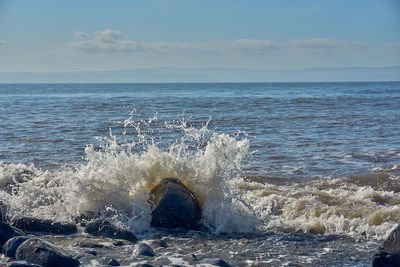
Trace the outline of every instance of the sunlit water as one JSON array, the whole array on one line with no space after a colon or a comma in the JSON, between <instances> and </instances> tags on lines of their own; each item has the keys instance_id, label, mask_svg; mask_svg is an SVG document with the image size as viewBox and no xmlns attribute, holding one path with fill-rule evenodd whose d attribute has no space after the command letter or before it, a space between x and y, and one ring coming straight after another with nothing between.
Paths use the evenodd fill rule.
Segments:
<instances>
[{"instance_id":1,"label":"sunlit water","mask_svg":"<svg viewBox=\"0 0 400 267\"><path fill-rule=\"evenodd\" d=\"M68 84L0 85L0 198L11 207L11 213L68 221L88 212L95 212L136 233L143 241L164 238L170 247L157 249L154 259L138 258L132 254L134 246L115 247L107 240L109 248L100 249L98 257L81 257L83 265L102 265L111 256L125 264L149 262L158 265L194 265L204 258L220 257L235 266L310 266L367 266L379 244L397 224L400 218L400 83L243 83L242 84ZM203 222L211 232L172 233L151 229L148 191L164 177L177 177L198 196L202 204ZM81 233L70 238L51 236L46 237L77 255L84 251L75 242L89 237Z\"/></svg>"}]
</instances>

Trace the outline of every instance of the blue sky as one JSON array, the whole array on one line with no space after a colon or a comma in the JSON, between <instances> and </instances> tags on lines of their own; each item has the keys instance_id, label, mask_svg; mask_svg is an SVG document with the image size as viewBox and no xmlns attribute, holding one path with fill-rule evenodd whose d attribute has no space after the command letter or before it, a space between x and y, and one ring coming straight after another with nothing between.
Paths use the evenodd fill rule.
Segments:
<instances>
[{"instance_id":1,"label":"blue sky","mask_svg":"<svg viewBox=\"0 0 400 267\"><path fill-rule=\"evenodd\" d=\"M400 0L282 0L276 1L240 0L204 0L124 1L82 0L78 1L38 0L0 0L0 72L21 71L37 71L41 72L64 71L87 71L162 67L191 68L229 67L240 68L274 68L295 69L300 68L366 66L374 67L400 65Z\"/></svg>"}]
</instances>

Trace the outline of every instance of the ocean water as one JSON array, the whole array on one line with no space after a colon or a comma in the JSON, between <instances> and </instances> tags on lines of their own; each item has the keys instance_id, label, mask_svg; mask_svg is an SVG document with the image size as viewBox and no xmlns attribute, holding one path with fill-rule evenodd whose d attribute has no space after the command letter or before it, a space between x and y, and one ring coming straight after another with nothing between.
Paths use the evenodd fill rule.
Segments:
<instances>
[{"instance_id":1,"label":"ocean water","mask_svg":"<svg viewBox=\"0 0 400 267\"><path fill-rule=\"evenodd\" d=\"M84 266L101 266L110 257L116 258L123 265L133 265L144 262L156 265L196 265L204 258L222 258L234 266L369 266L374 252L400 220L400 82L361 83L260 83L172 84L0 84L0 199L9 205L11 214L21 214L62 221L70 221L89 212L94 212L135 233L144 243L161 238L167 240L168 248L157 249L155 258L140 258L133 255L134 246L113 247L109 240L97 240L108 244L113 249L102 249L97 257L81 257ZM185 183L201 201L203 217L202 221L211 231L205 232L172 233L151 228L148 191L165 177L175 177ZM50 236L46 238L76 255L84 252L75 242L90 238L79 230L79 234L67 237Z\"/></svg>"}]
</instances>

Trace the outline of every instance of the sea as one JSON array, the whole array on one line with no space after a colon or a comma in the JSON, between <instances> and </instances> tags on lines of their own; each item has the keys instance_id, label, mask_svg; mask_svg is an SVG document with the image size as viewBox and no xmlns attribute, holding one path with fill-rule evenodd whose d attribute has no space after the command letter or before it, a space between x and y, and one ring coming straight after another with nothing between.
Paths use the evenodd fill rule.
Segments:
<instances>
[{"instance_id":1,"label":"sea","mask_svg":"<svg viewBox=\"0 0 400 267\"><path fill-rule=\"evenodd\" d=\"M85 249L76 244L81 240L92 240L80 226L77 234L66 236L47 235L42 237L80 258L82 266L103 266L112 257L125 267L146 263L155 266L211 266L204 263L204 259L219 258L234 266L370 266L375 251L400 221L400 82L347 82L343 83L187 83L145 84L0 84L0 200L8 205L10 215L35 217L68 222L86 214L95 214L134 232L141 242L166 241L169 247L155 249L155 257L135 256L135 243L115 247L110 240L97 238L105 247L97 250L97 256L85 254ZM190 188L201 202L202 224L209 230L185 232L151 228L149 191L164 178L177 178Z\"/></svg>"}]
</instances>

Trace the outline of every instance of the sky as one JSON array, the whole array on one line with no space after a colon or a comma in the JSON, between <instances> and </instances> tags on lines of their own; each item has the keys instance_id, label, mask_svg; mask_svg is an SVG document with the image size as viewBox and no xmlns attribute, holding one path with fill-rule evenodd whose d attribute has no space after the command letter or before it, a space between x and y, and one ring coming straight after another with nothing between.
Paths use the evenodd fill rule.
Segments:
<instances>
[{"instance_id":1,"label":"sky","mask_svg":"<svg viewBox=\"0 0 400 267\"><path fill-rule=\"evenodd\" d=\"M62 1L58 0L0 0L0 72L69 72L153 68L226 68L283 69L324 68L361 66L366 67L400 66L400 0L215 0L137 0L133 1L77 0Z\"/></svg>"}]
</instances>

